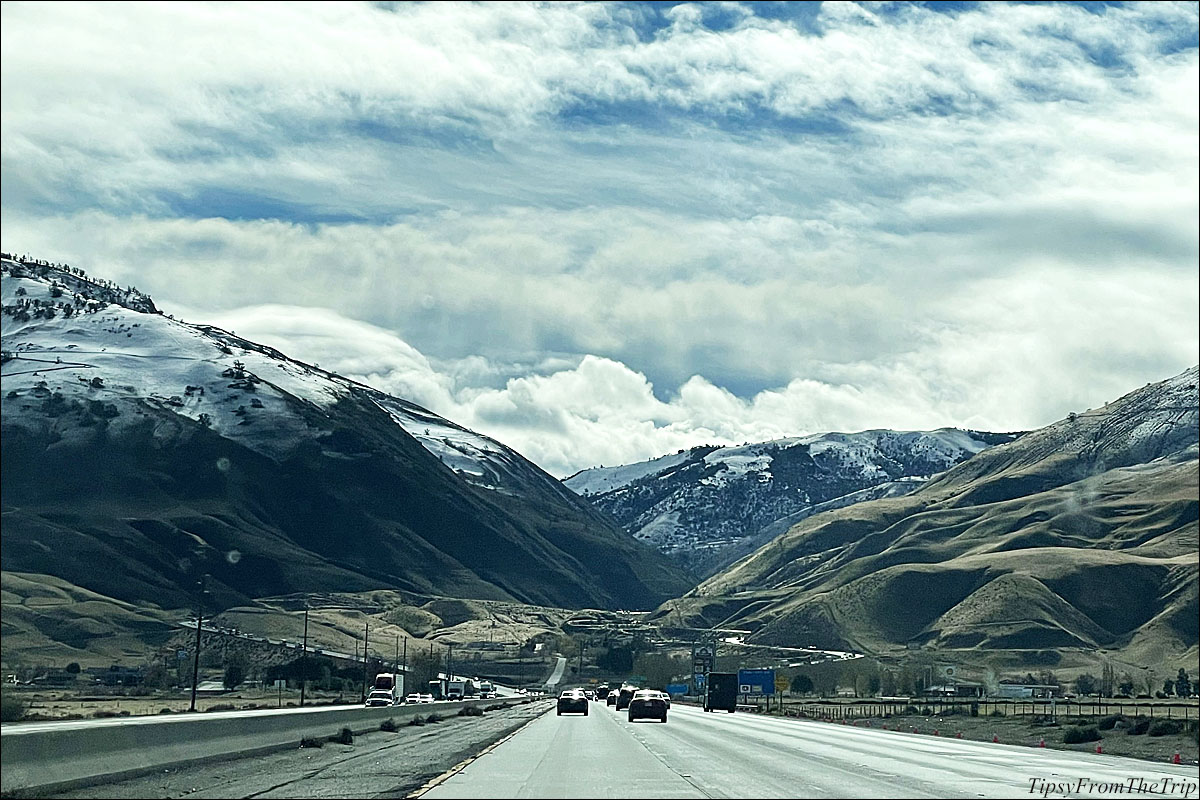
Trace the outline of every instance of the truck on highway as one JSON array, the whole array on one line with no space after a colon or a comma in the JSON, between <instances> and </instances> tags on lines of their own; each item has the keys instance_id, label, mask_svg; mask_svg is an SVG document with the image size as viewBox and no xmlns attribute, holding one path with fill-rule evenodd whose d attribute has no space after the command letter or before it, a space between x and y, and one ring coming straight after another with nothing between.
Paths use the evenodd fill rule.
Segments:
<instances>
[{"instance_id":1,"label":"truck on highway","mask_svg":"<svg viewBox=\"0 0 1200 800\"><path fill-rule=\"evenodd\" d=\"M496 697L496 691L494 685L491 681L485 679L480 681L478 687L479 695L481 699L490 699Z\"/></svg>"},{"instance_id":2,"label":"truck on highway","mask_svg":"<svg viewBox=\"0 0 1200 800\"><path fill-rule=\"evenodd\" d=\"M727 673L709 672L706 677L706 689L703 707L704 711L723 710L733 713L736 709L738 690L738 675L734 673Z\"/></svg>"},{"instance_id":3,"label":"truck on highway","mask_svg":"<svg viewBox=\"0 0 1200 800\"><path fill-rule=\"evenodd\" d=\"M450 700L463 700L466 694L466 682L462 680L446 680L445 699Z\"/></svg>"},{"instance_id":4,"label":"truck on highway","mask_svg":"<svg viewBox=\"0 0 1200 800\"><path fill-rule=\"evenodd\" d=\"M389 691L394 699L398 700L404 696L404 675L401 673L378 673L375 678L372 688L372 692L379 691Z\"/></svg>"}]
</instances>

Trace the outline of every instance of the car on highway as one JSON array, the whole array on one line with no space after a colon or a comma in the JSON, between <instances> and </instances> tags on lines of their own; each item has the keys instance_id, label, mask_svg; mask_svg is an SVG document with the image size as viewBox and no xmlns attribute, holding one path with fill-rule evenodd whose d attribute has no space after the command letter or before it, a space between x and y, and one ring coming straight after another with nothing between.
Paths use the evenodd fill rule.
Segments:
<instances>
[{"instance_id":1,"label":"car on highway","mask_svg":"<svg viewBox=\"0 0 1200 800\"><path fill-rule=\"evenodd\" d=\"M569 689L563 691L559 697L557 703L557 714L561 715L564 713L581 713L587 716L589 711L587 698L582 689Z\"/></svg>"},{"instance_id":2,"label":"car on highway","mask_svg":"<svg viewBox=\"0 0 1200 800\"><path fill-rule=\"evenodd\" d=\"M594 691L590 689L583 690L585 696L587 700L592 701L596 699L596 696Z\"/></svg>"},{"instance_id":3,"label":"car on highway","mask_svg":"<svg viewBox=\"0 0 1200 800\"><path fill-rule=\"evenodd\" d=\"M662 691L658 691L658 695L662 698L668 710L671 706L671 702L670 695L666 692Z\"/></svg>"},{"instance_id":4,"label":"car on highway","mask_svg":"<svg viewBox=\"0 0 1200 800\"><path fill-rule=\"evenodd\" d=\"M606 704L610 706L614 706L618 698L618 691L610 691L606 697Z\"/></svg>"},{"instance_id":5,"label":"car on highway","mask_svg":"<svg viewBox=\"0 0 1200 800\"><path fill-rule=\"evenodd\" d=\"M416 702L423 703L434 703L435 700L432 694L428 693L423 693L419 695L419 700Z\"/></svg>"},{"instance_id":6,"label":"car on highway","mask_svg":"<svg viewBox=\"0 0 1200 800\"><path fill-rule=\"evenodd\" d=\"M620 711L627 710L634 695L639 689L638 687L627 684L620 687L615 704L615 710Z\"/></svg>"},{"instance_id":7,"label":"car on highway","mask_svg":"<svg viewBox=\"0 0 1200 800\"><path fill-rule=\"evenodd\" d=\"M411 693L404 698L403 702L406 704L415 704L421 702L421 695L418 693Z\"/></svg>"},{"instance_id":8,"label":"car on highway","mask_svg":"<svg viewBox=\"0 0 1200 800\"><path fill-rule=\"evenodd\" d=\"M663 699L661 692L654 690L637 690L628 704L628 721L633 723L636 719L647 718L657 719L664 723L667 721L667 706Z\"/></svg>"},{"instance_id":9,"label":"car on highway","mask_svg":"<svg viewBox=\"0 0 1200 800\"><path fill-rule=\"evenodd\" d=\"M365 706L370 707L395 705L391 690L372 690L366 699Z\"/></svg>"}]
</instances>

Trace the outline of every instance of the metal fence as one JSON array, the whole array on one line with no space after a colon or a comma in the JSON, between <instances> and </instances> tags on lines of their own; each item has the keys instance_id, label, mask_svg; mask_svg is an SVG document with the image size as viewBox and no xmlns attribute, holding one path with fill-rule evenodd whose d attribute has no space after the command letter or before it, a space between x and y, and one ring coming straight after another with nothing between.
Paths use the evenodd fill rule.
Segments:
<instances>
[{"instance_id":1,"label":"metal fence","mask_svg":"<svg viewBox=\"0 0 1200 800\"><path fill-rule=\"evenodd\" d=\"M915 698L908 700L864 700L836 702L818 700L784 699L781 712L787 716L803 716L827 719L844 719L912 715L972 715L972 706L976 716L1039 716L1098 717L1118 714L1131 717L1142 716L1186 721L1200 719L1200 706L1195 702L1177 702L1124 700L1108 698L1094 698L1085 700L980 698L976 699ZM764 710L764 703L760 700L756 705L757 710Z\"/></svg>"}]
</instances>

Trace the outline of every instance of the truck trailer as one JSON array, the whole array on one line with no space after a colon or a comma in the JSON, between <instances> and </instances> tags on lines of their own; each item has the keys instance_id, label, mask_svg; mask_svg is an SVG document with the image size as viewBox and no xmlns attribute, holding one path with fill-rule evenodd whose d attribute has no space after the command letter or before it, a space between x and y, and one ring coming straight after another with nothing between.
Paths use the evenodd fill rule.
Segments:
<instances>
[{"instance_id":1,"label":"truck trailer","mask_svg":"<svg viewBox=\"0 0 1200 800\"><path fill-rule=\"evenodd\" d=\"M734 673L725 673L709 672L706 677L706 691L704 701L704 711L723 710L733 713L736 709L738 692L738 675Z\"/></svg>"}]
</instances>

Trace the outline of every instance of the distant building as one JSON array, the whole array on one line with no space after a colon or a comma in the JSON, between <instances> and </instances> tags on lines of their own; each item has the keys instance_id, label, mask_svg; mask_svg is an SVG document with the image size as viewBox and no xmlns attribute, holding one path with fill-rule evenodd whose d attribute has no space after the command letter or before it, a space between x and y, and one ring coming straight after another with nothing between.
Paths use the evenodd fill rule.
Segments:
<instances>
[{"instance_id":1,"label":"distant building","mask_svg":"<svg viewBox=\"0 0 1200 800\"><path fill-rule=\"evenodd\" d=\"M992 696L1001 698L1022 699L1020 698L1042 699L1062 696L1062 688L1056 685L1007 683L1001 682Z\"/></svg>"}]
</instances>

